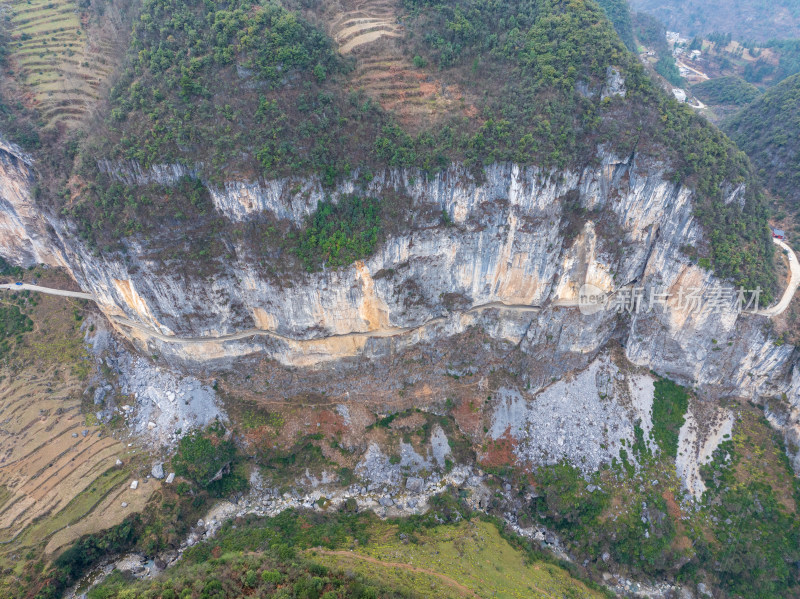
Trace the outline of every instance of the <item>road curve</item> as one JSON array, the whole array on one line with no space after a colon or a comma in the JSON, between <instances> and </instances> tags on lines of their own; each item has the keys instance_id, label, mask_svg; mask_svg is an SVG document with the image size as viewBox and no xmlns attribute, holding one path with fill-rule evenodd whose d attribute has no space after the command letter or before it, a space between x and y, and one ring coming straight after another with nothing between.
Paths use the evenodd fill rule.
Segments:
<instances>
[{"instance_id":1,"label":"road curve","mask_svg":"<svg viewBox=\"0 0 800 599\"><path fill-rule=\"evenodd\" d=\"M790 269L790 277L789 282L780 301L774 306L759 311L758 314L772 318L781 314L788 308L800 284L800 265L795 253L790 246L780 239L773 238L773 242L784 250L788 258Z\"/></svg>"}]
</instances>

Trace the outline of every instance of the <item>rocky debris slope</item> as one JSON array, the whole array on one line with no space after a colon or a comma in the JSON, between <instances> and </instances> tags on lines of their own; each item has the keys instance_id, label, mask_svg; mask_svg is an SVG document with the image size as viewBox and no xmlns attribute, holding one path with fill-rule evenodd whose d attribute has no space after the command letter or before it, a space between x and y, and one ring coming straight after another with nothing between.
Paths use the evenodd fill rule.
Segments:
<instances>
[{"instance_id":1,"label":"rocky debris slope","mask_svg":"<svg viewBox=\"0 0 800 599\"><path fill-rule=\"evenodd\" d=\"M66 225L33 208L32 176L25 160L6 145L2 179L4 213L18 215L32 249L21 257L9 243L0 243L0 254L19 263L45 258L68 266L83 289L95 295L102 310L117 323L126 318L136 326L115 325L146 355L155 355L177 366L225 367L241 356L261 354L287 366L314 367L322 363L359 358L377 359L415 346L452 337L476 326L532 355L552 365L576 360L586 364L613 340L621 344L629 361L691 386L707 397L777 398L772 419L795 447L800 439L800 378L791 346L775 344L761 316L737 313L732 302L719 311L690 309L677 298L690 289L708 298L724 283L689 260L683 248L707 243L693 215L692 191L668 181L668 165L634 155L621 158L598 148L598 165L581 170L559 172L501 164L487 166L480 181L459 164L431 177L415 170L389 170L375 175L362 192L369 195L406 194L418 216L406 232L387 238L371 258L342 269L298 274L289 282L267 274L246 246L235 247L219 272L211 277L193 276L183 269L166 269L133 241L125 254L92 255L66 229ZM218 211L225 218L256 222L266 217L300 221L325 197L319 179L245 182L247 189L211 191ZM603 292L639 288L644 298L670 293L671 299L648 310L604 310L588 315L573 307L584 284ZM150 176L127 165L106 165L118 178ZM357 190L357 173L331 193L333 199ZM216 338L255 329L277 335ZM530 392L537 393L553 381L539 378ZM167 179L176 173L167 166L152 175ZM729 201L740 201L741 188L731 190ZM441 214L446 213L452 226L442 225ZM538 307L522 313L513 306ZM167 417L178 429L183 421ZM469 310L489 304L493 309Z\"/></svg>"},{"instance_id":2,"label":"rocky debris slope","mask_svg":"<svg viewBox=\"0 0 800 599\"><path fill-rule=\"evenodd\" d=\"M586 472L593 472L619 455L624 443L634 444L634 425L642 426L645 442L650 443L649 433L652 427L653 376L633 373L625 374L606 355L602 355L585 369L566 379L557 381L535 394L524 393L514 389L502 388L497 395L498 402L494 412L490 435L495 440L507 437L515 441L518 459L529 464L555 464L565 459Z\"/></svg>"},{"instance_id":3,"label":"rocky debris slope","mask_svg":"<svg viewBox=\"0 0 800 599\"><path fill-rule=\"evenodd\" d=\"M147 359L129 351L114 338L105 321L92 317L84 326L86 333L86 342L98 364L116 375L116 381L106 381L94 388L93 397L95 414L100 422L108 422L116 415L121 415L124 419L129 436L139 439L148 439L150 447L171 446L185 433L196 428L203 428L217 420L228 420L220 406L214 390L194 377L185 375L165 366L157 366Z\"/></svg>"}]
</instances>

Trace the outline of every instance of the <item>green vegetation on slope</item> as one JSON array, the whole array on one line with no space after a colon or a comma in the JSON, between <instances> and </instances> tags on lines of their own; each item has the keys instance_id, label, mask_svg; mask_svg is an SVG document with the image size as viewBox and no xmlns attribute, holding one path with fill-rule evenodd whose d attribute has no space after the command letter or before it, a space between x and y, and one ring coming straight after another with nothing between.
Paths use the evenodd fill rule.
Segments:
<instances>
[{"instance_id":1,"label":"green vegetation on slope","mask_svg":"<svg viewBox=\"0 0 800 599\"><path fill-rule=\"evenodd\" d=\"M685 81L681 75L673 56L663 56L659 58L654 67L657 73L663 77L670 83L675 86L682 87L685 83Z\"/></svg>"},{"instance_id":2,"label":"green vegetation on slope","mask_svg":"<svg viewBox=\"0 0 800 599\"><path fill-rule=\"evenodd\" d=\"M797 516L797 508L800 497L800 481L794 476L781 439L762 415L747 414L734 432L733 438L720 444L710 463L700 468L707 485L704 502L713 523L714 541L699 539L698 554L706 559L713 559L722 585L734 596L760 598L797 596L800 578L796 563L800 557L800 522Z\"/></svg>"},{"instance_id":3,"label":"green vegetation on slope","mask_svg":"<svg viewBox=\"0 0 800 599\"><path fill-rule=\"evenodd\" d=\"M612 23L620 38L628 49L633 52L637 51L634 38L631 14L627 0L598 0L598 2Z\"/></svg>"},{"instance_id":4,"label":"green vegetation on slope","mask_svg":"<svg viewBox=\"0 0 800 599\"><path fill-rule=\"evenodd\" d=\"M188 479L215 496L225 496L247 489L247 479L234 469L237 463L237 450L233 442L224 438L225 430L222 424L216 422L203 431L196 430L184 436L179 442L176 454L172 460L172 465L177 475Z\"/></svg>"},{"instance_id":5,"label":"green vegetation on slope","mask_svg":"<svg viewBox=\"0 0 800 599\"><path fill-rule=\"evenodd\" d=\"M26 291L21 293L11 293L5 292L0 298L0 358L7 354L13 345L21 343L23 334L33 330L33 322L26 312L28 308L37 304L37 298Z\"/></svg>"},{"instance_id":6,"label":"green vegetation on slope","mask_svg":"<svg viewBox=\"0 0 800 599\"><path fill-rule=\"evenodd\" d=\"M757 61L747 63L744 67L742 75L747 82L763 86L772 86L795 74L800 73L800 40L795 39L787 40L771 40L761 45L761 47L770 50L773 56L760 56ZM752 43L744 42L744 47L753 47ZM777 55L777 64L774 59L774 55ZM760 48L756 53L762 52Z\"/></svg>"},{"instance_id":7,"label":"green vegetation on slope","mask_svg":"<svg viewBox=\"0 0 800 599\"><path fill-rule=\"evenodd\" d=\"M112 555L134 548L136 539L136 525L141 524L141 519L138 515L134 515L122 523L103 532L95 535L89 535L80 539L62 554L55 559L49 572L49 578L47 586L43 588L37 596L46 599L59 596L67 586L84 574L86 570L108 555Z\"/></svg>"},{"instance_id":8,"label":"green vegetation on slope","mask_svg":"<svg viewBox=\"0 0 800 599\"><path fill-rule=\"evenodd\" d=\"M336 599L341 597L351 599L393 599L417 597L416 593L395 589L391 583L382 577L371 577L356 575L351 571L339 568L331 569L312 559L296 558L290 561L278 555L263 552L256 555L225 555L202 564L181 568L171 573L166 581L135 584L133 579L116 573L103 583L101 587L91 590L88 594L88 599L103 599L143 597L160 597L168 599L197 597L201 599L218 599L247 596L256 598L273 597L307 599Z\"/></svg>"},{"instance_id":9,"label":"green vegetation on slope","mask_svg":"<svg viewBox=\"0 0 800 599\"><path fill-rule=\"evenodd\" d=\"M10 304L3 302L0 306L0 339L6 339L32 330L33 323L29 317L21 310L19 305ZM18 295L17 302L24 306L25 298Z\"/></svg>"},{"instance_id":10,"label":"green vegetation on slope","mask_svg":"<svg viewBox=\"0 0 800 599\"><path fill-rule=\"evenodd\" d=\"M430 174L461 160L480 178L483 166L499 161L563 169L594 164L598 144L621 155L640 153L669 159L675 167L674 180L698 189L698 217L710 235L712 263L717 273L746 287L772 290L771 253L762 198L755 186L748 185L745 209L723 202L725 193L750 178L748 163L725 137L654 87L636 58L624 48L599 5L589 0L534 0L522 4L511 2L406 0L404 52L438 70L443 80L457 85L475 102L476 118L456 110L435 126L412 135L369 99L347 90L346 75L350 65L337 56L324 34L297 15L273 3L232 0L224 5L193 0L145 0L132 42L129 65L113 93L105 131L101 127L84 147L78 175L88 184L74 203L68 189L50 199L67 209L90 244L110 251L131 233L155 236L169 226L191 231L190 240L210 233L224 252L223 235L234 235L203 206L191 213L192 202L183 202L158 189L139 188L108 197L109 178L97 172L97 158L134 158L144 167L163 162L180 161L214 184L224 177L246 179L317 174L327 188L357 168L366 173L389 167L417 167ZM618 69L625 81L626 97L601 98L610 68ZM363 256L375 247L370 234L359 250L343 256ZM211 242L202 257L206 262L219 255ZM346 230L347 225L330 224L329 230ZM298 265L309 268L305 257Z\"/></svg>"},{"instance_id":11,"label":"green vegetation on slope","mask_svg":"<svg viewBox=\"0 0 800 599\"><path fill-rule=\"evenodd\" d=\"M689 396L686 389L667 379L662 379L654 382L654 395L652 413L652 437L662 452L667 456L673 459L677 457L679 431L685 421L684 417L687 411Z\"/></svg>"},{"instance_id":12,"label":"green vegetation on slope","mask_svg":"<svg viewBox=\"0 0 800 599\"><path fill-rule=\"evenodd\" d=\"M485 108L488 121L481 129L479 123L457 117L452 123L412 138L368 100L343 91L340 75L349 68L337 58L325 36L297 15L271 3L232 2L224 9L194 0L146 0L131 48L131 64L113 93L108 133L117 142L102 153L139 161L144 167L165 162L204 163L204 173L214 179L231 171L269 176L321 172L329 185L358 164L380 158L376 165L417 166L434 171L462 157L475 166L507 158L526 163L534 161L563 166L578 158L578 136L596 126L599 99L582 101L572 87L579 80L602 86L608 66L632 64L596 5L539 0L521 9L510 2L489 6L474 2L455 7L454 20L413 20L409 25L421 30L419 38L432 39L439 66L445 68L486 53L490 63L510 60L515 71L527 81L522 94L529 100L553 87L569 107L550 100L541 112L553 113L554 122L535 120L531 103L512 114L514 100L490 94L503 103ZM191 57L179 50L191 46ZM484 28L492 29L493 35L481 35ZM515 125L526 125L529 131L521 132ZM441 5L436 10L448 11L452 7Z\"/></svg>"},{"instance_id":13,"label":"green vegetation on slope","mask_svg":"<svg viewBox=\"0 0 800 599\"><path fill-rule=\"evenodd\" d=\"M531 504L531 515L548 526L555 528L573 551L597 561L605 551L618 563L646 575L656 575L675 570L688 551L675 542L680 524L671 514L664 492L678 485L673 466L669 461L647 462L644 455L639 456L643 463L642 484L627 461L628 457L626 452L624 459L586 479L579 469L566 463L541 468L535 472L536 488L539 495Z\"/></svg>"},{"instance_id":14,"label":"green vegetation on slope","mask_svg":"<svg viewBox=\"0 0 800 599\"><path fill-rule=\"evenodd\" d=\"M467 507L449 494L432 498L432 510L424 516L382 522L373 513L286 511L273 518L248 517L224 524L218 535L187 550L178 566L156 580L138 583L115 576L90 592L89 598L168 596L240 596L333 599L337 597L457 597L492 594L514 597L529 596L531 591L554 596L598 598L604 596L594 585L576 580L551 557L529 546L526 542L506 534L499 522L476 520Z\"/></svg>"},{"instance_id":15,"label":"green vegetation on slope","mask_svg":"<svg viewBox=\"0 0 800 599\"><path fill-rule=\"evenodd\" d=\"M381 203L376 199L349 195L343 197L336 203L325 201L319 204L314 214L308 218L306 225L298 235L296 251L308 271L316 270L321 266L336 268L367 257L372 254L377 244L380 230L380 219Z\"/></svg>"},{"instance_id":16,"label":"green vegetation on slope","mask_svg":"<svg viewBox=\"0 0 800 599\"><path fill-rule=\"evenodd\" d=\"M800 37L800 5L794 0L727 0L712 2L705 0L631 0L632 9L651 14L661 20L671 31L678 31L689 37L717 32L732 33L736 39L754 39L762 41L776 37L784 37L789 38Z\"/></svg>"},{"instance_id":17,"label":"green vegetation on slope","mask_svg":"<svg viewBox=\"0 0 800 599\"><path fill-rule=\"evenodd\" d=\"M18 306L13 305L9 306L5 305L0 305L0 356L2 356L9 350L9 340L32 330L33 324L30 318L20 310Z\"/></svg>"},{"instance_id":18,"label":"green vegetation on slope","mask_svg":"<svg viewBox=\"0 0 800 599\"><path fill-rule=\"evenodd\" d=\"M217 169L230 162L233 155L246 148L255 153L268 170L276 156L287 162L318 160L317 165L322 166L327 155L315 156L308 131L302 137L308 142L299 148L281 134L287 126L287 116L277 109L276 90L306 87L315 96L314 82L324 81L328 73L341 68L328 40L321 32L277 4L254 4L243 0L214 5L196 0L146 0L134 34L131 63L111 95L111 121L121 134L112 154L139 161L143 166L180 160L181 155L190 155L195 160L205 158ZM237 92L249 88L261 89L261 93L250 92L237 103ZM324 128L312 126L315 134L325 134ZM316 105L316 98L302 100Z\"/></svg>"},{"instance_id":19,"label":"green vegetation on slope","mask_svg":"<svg viewBox=\"0 0 800 599\"><path fill-rule=\"evenodd\" d=\"M654 17L645 13L637 12L633 14L633 26L635 35L638 41L652 50L660 56L669 54L669 47L666 38L666 29L661 21Z\"/></svg>"},{"instance_id":20,"label":"green vegetation on slope","mask_svg":"<svg viewBox=\"0 0 800 599\"><path fill-rule=\"evenodd\" d=\"M495 4L466 0L457 3L417 0L407 0L406 5L412 15L407 26L414 31L414 52L440 68L451 79L486 96L482 112L487 119L480 129L461 139L457 147L470 165L480 165L498 161L539 164L561 168L590 161L596 143L615 139L607 128L616 123L611 111L615 103L602 101L598 94L590 98L578 92L579 82L596 91L604 86L609 67L620 68L632 98L640 100L649 83L633 57L626 51L600 9L594 3L542 0L522 5L504 2ZM400 148L409 142L396 135L393 143ZM620 104L634 104L620 100Z\"/></svg>"},{"instance_id":21,"label":"green vegetation on slope","mask_svg":"<svg viewBox=\"0 0 800 599\"><path fill-rule=\"evenodd\" d=\"M796 597L800 586L800 575L795 564L800 554L800 520L797 513L800 483L792 471L781 438L755 408L740 407L733 438L720 444L712 462L700 468L708 489L697 509L683 510L687 499L675 469L675 453L663 450L653 453L644 442L641 429L636 430L636 442L620 451L620 459L586 478L579 469L565 463L539 468L534 474L537 497L531 505L531 516L558 530L568 547L580 558L586 558L604 572L608 565L599 557L605 552L634 573L673 576L685 585L711 580L729 596L752 599ZM653 413L654 432L669 420L671 429L678 425L677 413L685 408L686 392L668 380L657 382ZM675 408L669 416L663 413L664 397ZM670 450L677 439L669 438ZM656 442L665 435L654 434Z\"/></svg>"},{"instance_id":22,"label":"green vegetation on slope","mask_svg":"<svg viewBox=\"0 0 800 599\"><path fill-rule=\"evenodd\" d=\"M88 183L88 193L70 213L77 220L85 237L91 242L107 243L138 231L142 222L152 231L167 223L189 216L195 226L205 212L176 209L177 199L168 197L164 190L133 189L111 198L105 191L113 181L99 172L96 162L103 158L135 160L146 169L155 164L178 162L199 169L205 180L220 183L224 178L237 177L298 175L318 172L329 186L368 155L382 119L376 106L368 99L328 81L330 77L349 68L338 57L324 33L276 3L235 0L225 3L210 3L199 0L145 0L133 35L128 66L112 92L106 130L92 139L85 149L79 172Z\"/></svg>"},{"instance_id":23,"label":"green vegetation on slope","mask_svg":"<svg viewBox=\"0 0 800 599\"><path fill-rule=\"evenodd\" d=\"M20 278L24 272L23 268L18 266L14 266L1 257L0 258L0 276L5 276L12 277L16 279Z\"/></svg>"},{"instance_id":24,"label":"green vegetation on slope","mask_svg":"<svg viewBox=\"0 0 800 599\"><path fill-rule=\"evenodd\" d=\"M666 40L666 29L659 20L645 13L635 13L633 17L633 26L636 39L645 46L655 52L657 59L654 70L674 86L683 86L686 82L681 76L674 58Z\"/></svg>"},{"instance_id":25,"label":"green vegetation on slope","mask_svg":"<svg viewBox=\"0 0 800 599\"><path fill-rule=\"evenodd\" d=\"M176 549L185 538L187 533L207 507L208 496L202 492L178 494L176 489L164 487L156 493L142 513L129 516L120 524L98 533L84 536L53 560L46 559L36 562L29 562L10 595L14 599L54 599L62 597L68 586L76 582L102 560L126 551L138 551L148 555L168 549Z\"/></svg>"},{"instance_id":26,"label":"green vegetation on slope","mask_svg":"<svg viewBox=\"0 0 800 599\"><path fill-rule=\"evenodd\" d=\"M779 59L777 67L770 65L774 72L766 73L773 75L773 83L777 83L795 74L800 73L800 39L792 39L788 40L772 40L766 43L765 47L777 52ZM760 70L756 67L754 73ZM749 73L746 69L745 74Z\"/></svg>"},{"instance_id":27,"label":"green vegetation on slope","mask_svg":"<svg viewBox=\"0 0 800 599\"><path fill-rule=\"evenodd\" d=\"M681 483L676 474L674 460L677 453L677 431L682 423L688 400L685 390L670 381L664 379L656 381L652 415L653 428L651 435L662 451L653 454L645 438L643 429L637 424L634 428L634 441L620 450L619 458L587 477L576 467L566 462L539 468L534 474L536 488L539 495L531 505L531 516L559 530L572 549L596 561L606 551L617 562L637 572L653 575L674 572L693 555L685 539L686 530L675 502ZM599 561L600 568L605 568L603 561Z\"/></svg>"},{"instance_id":28,"label":"green vegetation on slope","mask_svg":"<svg viewBox=\"0 0 800 599\"><path fill-rule=\"evenodd\" d=\"M795 215L800 214L800 74L792 76L766 92L761 97L725 122L723 128L749 156L776 197L784 200L787 211Z\"/></svg>"},{"instance_id":29,"label":"green vegetation on slope","mask_svg":"<svg viewBox=\"0 0 800 599\"><path fill-rule=\"evenodd\" d=\"M699 99L708 104L717 105L746 105L753 101L760 95L760 91L753 85L736 76L727 76L708 80L693 86L692 91Z\"/></svg>"}]
</instances>

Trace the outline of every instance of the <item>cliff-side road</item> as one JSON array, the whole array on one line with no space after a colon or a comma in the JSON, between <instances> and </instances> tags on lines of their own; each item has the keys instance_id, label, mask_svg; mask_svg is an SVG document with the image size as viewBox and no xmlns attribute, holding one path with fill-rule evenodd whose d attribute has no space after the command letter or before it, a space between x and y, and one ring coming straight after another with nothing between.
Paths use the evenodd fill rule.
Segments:
<instances>
[{"instance_id":1,"label":"cliff-side road","mask_svg":"<svg viewBox=\"0 0 800 599\"><path fill-rule=\"evenodd\" d=\"M83 292L77 292L44 287L36 285L26 284L18 285L14 283L9 284L0 284L0 289L8 289L16 291L25 290L34 291L54 295L66 297L73 297L95 301L95 297L91 294Z\"/></svg>"},{"instance_id":2,"label":"cliff-side road","mask_svg":"<svg viewBox=\"0 0 800 599\"><path fill-rule=\"evenodd\" d=\"M185 337L163 334L146 325L117 316L109 316L118 325L136 330L165 342L190 343L202 343L210 341L227 341L240 340L255 336L268 336L290 342L317 341L323 338L301 339L286 336L276 332L257 328L253 328L230 334L215 336ZM759 311L758 314L772 318L781 314L788 308L800 284L800 264L792 248L782 240L773 239L774 243L785 251L789 261L790 271L790 279L781 299L776 305ZM389 327L371 331L347 333L332 335L324 338L382 338L409 333L433 325L444 322L447 317L437 317L415 326L405 327ZM71 297L96 301L92 294L45 287L25 283L0 284L0 288L17 291L26 290L66 297ZM496 301L470 308L460 313L465 315L491 309L496 309L520 313L536 313L541 310L541 306L510 304ZM554 305L563 306L577 306L577 301L559 301Z\"/></svg>"},{"instance_id":3,"label":"cliff-side road","mask_svg":"<svg viewBox=\"0 0 800 599\"><path fill-rule=\"evenodd\" d=\"M784 250L788 258L790 269L790 278L787 286L781 299L776 305L757 312L761 315L772 317L782 314L789 306L800 284L800 265L795 253L789 245L780 239L773 238L773 242Z\"/></svg>"},{"instance_id":4,"label":"cliff-side road","mask_svg":"<svg viewBox=\"0 0 800 599\"><path fill-rule=\"evenodd\" d=\"M172 335L166 335L155 330L148 326L120 317L110 317L119 325L137 330L147 335L166 342L174 342L186 344L203 343L210 341L220 342L246 339L253 336L268 336L285 341L298 343L319 341L325 339L385 338L410 333L434 325L445 322L448 318L444 317L433 318L418 325L405 327L389 327L368 331L336 334L306 339L291 337L269 330L254 328L224 335L192 337L183 337ZM499 302L493 302L477 306L461 312L453 312L457 314L470 314L489 309L501 309L518 313L525 312L537 313L542 309L538 306L518 305L510 305Z\"/></svg>"}]
</instances>

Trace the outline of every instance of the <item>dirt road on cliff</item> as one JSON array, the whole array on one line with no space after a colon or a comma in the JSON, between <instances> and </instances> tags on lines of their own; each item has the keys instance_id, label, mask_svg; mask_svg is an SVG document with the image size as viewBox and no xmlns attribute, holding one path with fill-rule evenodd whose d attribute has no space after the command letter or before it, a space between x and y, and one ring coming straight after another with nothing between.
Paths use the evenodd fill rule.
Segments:
<instances>
[{"instance_id":1,"label":"dirt road on cliff","mask_svg":"<svg viewBox=\"0 0 800 599\"><path fill-rule=\"evenodd\" d=\"M417 325L405 327L389 327L370 331L342 333L322 337L305 339L287 336L270 330L252 328L237 332L223 335L188 337L164 334L147 325L117 316L108 317L120 326L132 329L165 342L188 344L242 340L255 336L266 336L292 343L311 343L329 339L385 338L411 333L427 327L446 322L447 317L437 317ZM779 302L774 306L761 310L757 314L772 318L780 315L788 308L800 284L800 264L792 248L782 240L773 239L774 243L783 249L789 260L790 276L787 286ZM15 291L31 291L66 297L98 301L92 294L44 287L25 283L21 284L0 284L0 289ZM454 314L466 315L494 309L516 313L537 313L542 310L542 306L511 304L496 301L479 305ZM555 305L562 307L573 307L578 305L576 301L558 301Z\"/></svg>"}]
</instances>

